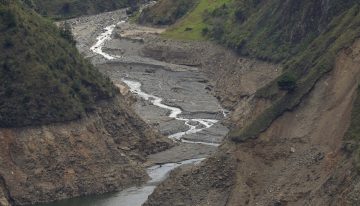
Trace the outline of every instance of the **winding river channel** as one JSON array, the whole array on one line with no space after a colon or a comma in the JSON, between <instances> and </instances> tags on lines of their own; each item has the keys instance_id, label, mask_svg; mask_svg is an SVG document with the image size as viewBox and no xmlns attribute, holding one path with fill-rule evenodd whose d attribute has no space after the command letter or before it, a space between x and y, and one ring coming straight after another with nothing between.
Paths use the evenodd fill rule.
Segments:
<instances>
[{"instance_id":1,"label":"winding river channel","mask_svg":"<svg viewBox=\"0 0 360 206\"><path fill-rule=\"evenodd\" d=\"M216 133L217 129L212 127L219 127L219 121L227 115L213 97L208 97L211 101L205 99L202 104L209 104L211 108L216 108L219 115L204 115L209 118L203 118L204 114L201 116L201 109L197 109L195 115L188 111L184 112L182 108L202 108L203 106L191 100L194 91L191 85L186 85L182 88L190 87L187 89L192 91L191 95L185 95L189 99L183 100L183 107L173 103L169 105L170 97L161 97L163 88L161 87L162 83L158 84L160 88L156 94L152 92L150 86L143 84L142 79L146 78L148 84L150 76L131 75L134 70L132 66L130 71L120 71L126 74L116 78L127 85L132 93L142 100L144 104L150 104L151 109L158 111L156 107L165 114L168 122L175 122L174 125L184 124L179 129L171 130L167 134L169 138L184 145L200 145L197 147L215 148L220 145L221 140L215 138L211 140L207 136L212 133ZM166 161L146 169L150 179L146 184L138 187L132 187L122 191L103 195L75 198L45 205L48 206L141 206L153 192L157 185L167 178L169 172L180 166L188 164L198 164L205 159L204 156L194 156L180 158L180 162L174 159L175 162L167 163ZM118 23L114 22L111 24L104 25L101 33L97 35L96 40L89 49L94 54L99 58L103 58L105 62L115 62L119 61L123 63L128 64L125 60L132 59L123 55L113 54L108 52L104 48L109 41L112 41L113 34L115 29L127 23L124 17L120 17ZM175 72L177 77L188 79L199 74L188 72L185 74ZM189 137L202 134L203 138L198 138L192 139ZM149 61L155 63L157 67L163 63L150 60ZM215 136L221 136L225 134L215 134ZM207 102L216 102L212 104L213 106ZM201 85L195 82L195 86ZM133 62L136 60L140 58L135 58ZM160 156L167 154L158 154ZM149 110L145 108L143 111ZM119 70L114 73L119 73ZM192 102L189 105L188 101ZM213 116L218 118L211 118Z\"/></svg>"},{"instance_id":2,"label":"winding river channel","mask_svg":"<svg viewBox=\"0 0 360 206\"><path fill-rule=\"evenodd\" d=\"M127 79L121 79L129 87L131 92L145 100L150 102L154 105L164 109L170 110L171 112L168 116L177 120L184 121L184 124L190 128L186 131L177 133L169 135L169 138L172 139L188 143L192 143L203 144L214 146L220 146L216 143L203 142L199 141L191 141L181 139L184 135L193 134L201 131L207 128L209 128L219 121L216 119L191 119L179 117L182 112L180 108L169 106L162 103L163 99L159 97L143 92L141 88L141 83L139 82ZM97 42L89 49L93 52L100 55L109 60L115 60L113 59L124 58L119 56L114 56L104 52L103 47L106 41L110 39L114 29L117 26L114 24L104 28L105 31L97 37ZM204 126L200 128L191 124L190 122L196 122ZM126 21L121 21L117 25L122 25ZM224 117L227 114L223 113Z\"/></svg>"}]
</instances>

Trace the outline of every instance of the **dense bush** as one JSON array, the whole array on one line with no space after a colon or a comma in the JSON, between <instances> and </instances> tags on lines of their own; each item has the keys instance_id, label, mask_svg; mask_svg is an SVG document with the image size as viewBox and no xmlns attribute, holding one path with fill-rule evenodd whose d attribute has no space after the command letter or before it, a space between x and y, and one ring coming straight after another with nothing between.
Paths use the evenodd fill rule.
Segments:
<instances>
[{"instance_id":1,"label":"dense bush","mask_svg":"<svg viewBox=\"0 0 360 206\"><path fill-rule=\"evenodd\" d=\"M97 71L94 67L79 54L73 43L69 42L69 37L64 37L64 32L56 28L52 22L45 20L30 10L24 7L17 1L10 1L10 3L0 3L0 51L0 127L9 127L44 124L54 122L66 121L81 118L87 111L92 109L94 103L102 99L110 98L114 96L116 91L110 80Z\"/></svg>"},{"instance_id":2,"label":"dense bush","mask_svg":"<svg viewBox=\"0 0 360 206\"><path fill-rule=\"evenodd\" d=\"M304 50L308 44L326 29L331 20L342 12L359 3L359 0L332 0L328 1L322 0L294 1L296 0L285 1L277 0L266 1L256 0L235 0L225 9L221 7L216 9L205 21L210 25L209 37L221 43L230 47L244 55L248 55L265 60L280 62L291 57L296 55ZM219 30L225 31L219 36ZM222 21L222 24L217 23Z\"/></svg>"},{"instance_id":3,"label":"dense bush","mask_svg":"<svg viewBox=\"0 0 360 206\"><path fill-rule=\"evenodd\" d=\"M295 90L296 86L296 79L293 75L285 74L286 75L281 76L280 81L279 79L277 83L279 87L282 90L292 91Z\"/></svg>"},{"instance_id":4,"label":"dense bush","mask_svg":"<svg viewBox=\"0 0 360 206\"><path fill-rule=\"evenodd\" d=\"M59 29L60 29L60 35L65 39L71 44L75 46L76 45L76 41L72 33L72 31L71 27L68 22L66 22L62 25L61 25Z\"/></svg>"}]
</instances>

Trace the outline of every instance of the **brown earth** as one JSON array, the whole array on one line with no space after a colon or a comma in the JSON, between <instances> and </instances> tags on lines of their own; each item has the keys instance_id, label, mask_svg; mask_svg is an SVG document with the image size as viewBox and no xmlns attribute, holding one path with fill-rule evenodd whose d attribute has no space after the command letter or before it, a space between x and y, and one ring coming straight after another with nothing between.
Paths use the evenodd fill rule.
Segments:
<instances>
[{"instance_id":1,"label":"brown earth","mask_svg":"<svg viewBox=\"0 0 360 206\"><path fill-rule=\"evenodd\" d=\"M215 206L224 205L230 206L249 205L359 205L358 196L360 181L354 168L351 157L342 148L344 135L349 125L353 102L356 96L360 75L360 41L357 41L354 45L338 54L334 70L320 80L312 91L296 109L281 116L257 139L236 145L230 141L221 147L218 155L233 159L232 163L224 164L210 160L199 166L188 171L174 172L169 179L160 186L150 197L147 205L152 206L167 205L173 201L178 205L211 205ZM256 112L257 106L238 108L239 120L247 119L249 114ZM217 178L213 178L217 173L225 177L235 175L225 181L225 187L216 187ZM190 172L202 169L200 174L196 179ZM226 169L227 164L232 164L236 167L235 171ZM223 194L222 198L214 200L214 194ZM252 100L261 105L265 104ZM238 104L243 104L241 100Z\"/></svg>"},{"instance_id":2,"label":"brown earth","mask_svg":"<svg viewBox=\"0 0 360 206\"><path fill-rule=\"evenodd\" d=\"M172 145L171 141L160 135L142 121L130 108L129 102L125 101L123 96L108 101L99 103L94 111L82 120L59 124L35 127L0 129L0 205L24 205L51 201L89 194L98 194L121 189L137 184L143 183L147 178L147 174L141 164L147 155L165 150Z\"/></svg>"},{"instance_id":3,"label":"brown earth","mask_svg":"<svg viewBox=\"0 0 360 206\"><path fill-rule=\"evenodd\" d=\"M162 205L183 206L198 205L198 203L203 202L203 206L211 203L211 205L223 205L223 202L226 202L231 191L231 187L235 180L236 164L235 160L230 153L218 153L207 159L205 163L197 166L182 167L172 172L169 178L156 188L153 194L143 206Z\"/></svg>"}]
</instances>

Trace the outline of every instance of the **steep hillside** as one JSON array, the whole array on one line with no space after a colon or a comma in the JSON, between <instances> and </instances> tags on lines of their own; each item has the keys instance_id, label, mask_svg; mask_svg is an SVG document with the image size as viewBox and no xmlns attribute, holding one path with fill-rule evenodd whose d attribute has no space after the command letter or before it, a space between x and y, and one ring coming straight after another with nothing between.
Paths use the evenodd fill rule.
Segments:
<instances>
[{"instance_id":1,"label":"steep hillside","mask_svg":"<svg viewBox=\"0 0 360 206\"><path fill-rule=\"evenodd\" d=\"M235 0L230 3L226 4L210 13L205 14L204 21L209 24L205 32L209 37L226 45L238 51L240 54L253 56L257 58L274 61L282 61L305 50L309 43L322 33L328 30L334 30L330 27L339 26L341 20L329 27L329 23L344 12L357 5L360 1L352 0L339 1L335 0L327 1L291 1L275 0L269 1L239 0Z\"/></svg>"},{"instance_id":2,"label":"steep hillside","mask_svg":"<svg viewBox=\"0 0 360 206\"><path fill-rule=\"evenodd\" d=\"M360 43L358 40L352 47L339 53L336 59L336 65L333 71L324 76L299 106L283 115L274 121L269 128L256 139L248 140L239 144L229 141L222 145L218 154L200 166L192 169L178 171L155 191L146 205L152 206L167 205L174 201L179 205L224 205L228 206L265 205L359 205L357 198L359 183L358 170L354 167L354 163L358 164L358 150L353 154L354 144L350 142L346 133L348 127L353 118L351 114L353 101L356 97L358 85L360 78ZM254 108L243 108L242 113L244 118L251 121L252 117L247 115L260 108ZM235 169L229 166L235 164Z\"/></svg>"},{"instance_id":3,"label":"steep hillside","mask_svg":"<svg viewBox=\"0 0 360 206\"><path fill-rule=\"evenodd\" d=\"M358 26L360 22L359 4L355 1L350 1L342 7L338 0L330 1L322 2L322 5L329 5L329 7L322 7L320 16L317 12L311 13L312 9L317 7L317 1L308 1L311 3L296 5L304 11L306 15L298 15L296 19L288 18L284 23L282 18L267 23L268 27L275 27L281 23L283 28L290 28L297 32L298 25L306 29L290 42L290 34L295 34L287 29L279 29L279 32L273 32L265 33L262 38L257 40L261 45L249 47L249 55L263 59L269 59L274 61L281 60L285 68L284 74L275 81L257 92L257 97L261 98L272 99L273 105L257 118L249 127L238 129L231 133L231 137L236 141L242 141L248 138L253 138L263 131L278 117L286 111L291 110L298 105L301 101L311 90L319 79L334 68L336 56L341 49L351 46L357 37L360 31ZM269 48L273 47L273 52L269 52L269 57L264 53L257 53L255 48L265 48ZM280 5L281 11L290 9L289 5L294 5L288 2L288 4L273 4ZM273 11L274 9L264 4L263 9L259 9L260 15L264 9ZM309 37L310 30L317 35ZM249 22L257 18L253 17L249 17ZM264 34L261 31L257 32L254 28L256 34ZM250 38L248 42L253 42L255 38ZM275 33L279 35L277 38L274 37ZM285 53L292 54L286 57ZM309 29L306 25L312 25ZM259 24L255 21L254 25ZM271 20L274 18L265 18ZM285 51L283 55L281 50ZM329 22L327 24L322 21Z\"/></svg>"},{"instance_id":4,"label":"steep hillside","mask_svg":"<svg viewBox=\"0 0 360 206\"><path fill-rule=\"evenodd\" d=\"M341 205L359 205L357 198L359 181L358 171L359 159L359 135L358 86L360 78L359 58L360 9L358 0L346 1L331 0L317 1L276 0L268 1L234 0L216 8L209 8L206 12L202 12L202 39L208 38L232 49L241 55L282 64L285 70L282 75L252 95L245 97L239 96L237 106L233 108L240 117L241 123L237 122L228 136L228 141L221 148L218 157L225 155L236 160L236 177L233 181L227 177L235 172L227 169L223 175L219 175L221 161L208 160L199 168L207 168L206 171L195 168L191 171L179 171L173 174L150 198L147 205L164 205L177 201L177 205ZM165 36L192 40L194 36L200 37L195 31L179 32L179 36L167 35L184 27L191 27L190 19L194 14L195 9L172 27ZM223 193L226 197L214 200L214 194ZM219 178L223 178L226 184L218 185ZM200 192L205 190L210 192L207 195ZM191 192L185 189L191 187Z\"/></svg>"},{"instance_id":5,"label":"steep hillside","mask_svg":"<svg viewBox=\"0 0 360 206\"><path fill-rule=\"evenodd\" d=\"M187 39L199 39L209 38L231 48L239 54L262 60L281 63L284 67L284 74L257 92L256 97L273 101L272 106L259 116L257 121L245 128L235 129L230 136L237 141L242 141L248 138L256 137L258 133L267 128L270 123L284 112L298 105L301 100L313 87L317 80L333 68L336 55L341 49L350 46L359 35L360 29L359 0L340 1L336 0L326 1L282 1L278 0L266 1L241 0L233 1L211 1L203 0L189 13L182 19L171 27L164 35L165 37Z\"/></svg>"},{"instance_id":6,"label":"steep hillside","mask_svg":"<svg viewBox=\"0 0 360 206\"><path fill-rule=\"evenodd\" d=\"M139 118L132 109L133 98L121 94L109 79L104 76L79 54L74 44L74 40L69 30L56 28L53 22L44 19L19 1L7 0L0 2L0 142L0 205L27 205L92 194L99 194L125 188L142 183L148 178L142 164L148 155L164 150L172 146L172 141L160 135Z\"/></svg>"},{"instance_id":7,"label":"steep hillside","mask_svg":"<svg viewBox=\"0 0 360 206\"><path fill-rule=\"evenodd\" d=\"M57 19L72 18L77 16L93 14L119 9L132 6L132 7L136 7L138 0L23 0L33 7L36 11L45 16Z\"/></svg>"},{"instance_id":8,"label":"steep hillside","mask_svg":"<svg viewBox=\"0 0 360 206\"><path fill-rule=\"evenodd\" d=\"M1 67L0 74L0 127L10 127L30 125L36 125L78 119L84 115L86 111L91 111L94 103L102 99L107 99L111 98L116 94L116 90L109 79L100 74L88 61L84 60L78 52L70 36L64 31L59 30L52 22L45 20L32 11L25 8L16 1L3 1L0 5L0 40L1 44L0 63Z\"/></svg>"},{"instance_id":9,"label":"steep hillside","mask_svg":"<svg viewBox=\"0 0 360 206\"><path fill-rule=\"evenodd\" d=\"M286 111L298 105L302 97L308 93L319 79L333 68L336 54L343 48L350 46L359 35L360 31L359 26L360 20L358 0L340 1L335 0L327 1L280 1L276 0L268 1L255 1L249 0L205 2L203 1L183 19L174 25L164 36L188 39L199 38L199 29L202 29L201 36L209 38L233 49L239 54L273 62L281 62L284 66L284 74L273 82L257 92L257 97L271 100L274 104L268 109L252 124L246 128L232 131L231 135L237 142L248 138L256 137L258 133L266 129L272 121ZM186 31L185 27L194 28Z\"/></svg>"},{"instance_id":10,"label":"steep hillside","mask_svg":"<svg viewBox=\"0 0 360 206\"><path fill-rule=\"evenodd\" d=\"M179 19L182 17L192 9L198 2L197 0L160 0L160 1L150 8L145 8L142 12L138 20L139 24L147 24L160 25L158 26L165 25L169 25L174 23Z\"/></svg>"}]
</instances>

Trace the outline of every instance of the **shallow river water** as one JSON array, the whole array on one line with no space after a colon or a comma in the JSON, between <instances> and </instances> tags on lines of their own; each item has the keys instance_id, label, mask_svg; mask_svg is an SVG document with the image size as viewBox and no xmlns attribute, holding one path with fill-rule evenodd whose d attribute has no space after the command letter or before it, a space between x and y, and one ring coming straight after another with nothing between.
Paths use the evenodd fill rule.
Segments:
<instances>
[{"instance_id":1,"label":"shallow river water","mask_svg":"<svg viewBox=\"0 0 360 206\"><path fill-rule=\"evenodd\" d=\"M193 159L177 162L158 165L147 168L147 172L150 178L148 182L142 186L129 188L122 191L103 195L92 196L69 199L41 206L141 206L146 201L148 197L154 190L158 184L165 180L170 172L181 165L192 164L197 164L204 160L204 158L197 158ZM194 118L186 118L181 116L183 112L180 108L163 104L163 98L155 95L146 93L142 89L142 83L133 79L130 75L126 78L122 78L122 81L129 87L131 92L140 98L151 103L153 105L162 109L169 110L168 117L177 120L182 121L188 129L186 131L176 132L167 136L171 139L182 142L184 144L200 144L215 147L219 146L219 142L199 141L192 141L183 139L184 136L198 133L210 128L220 121L218 119ZM94 53L101 56L109 61L123 58L122 56L112 55L103 51L103 47L107 41L111 40L112 34L115 28L126 22L122 21L119 23L105 26L102 33L96 38L97 42L89 49ZM223 113L224 117L227 114Z\"/></svg>"}]
</instances>

